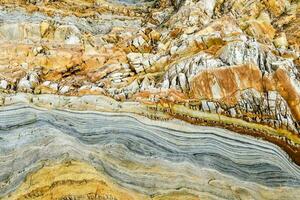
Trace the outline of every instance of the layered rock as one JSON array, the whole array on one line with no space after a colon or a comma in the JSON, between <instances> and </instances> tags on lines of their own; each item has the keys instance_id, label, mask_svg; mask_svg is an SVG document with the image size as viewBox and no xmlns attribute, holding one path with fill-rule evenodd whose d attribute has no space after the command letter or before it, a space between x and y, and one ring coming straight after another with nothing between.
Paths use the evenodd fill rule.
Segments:
<instances>
[{"instance_id":1,"label":"layered rock","mask_svg":"<svg viewBox=\"0 0 300 200\"><path fill-rule=\"evenodd\" d=\"M300 170L279 147L270 143L244 136L219 128L203 127L195 126L176 120L164 122L155 121L135 115L124 113L112 113L47 110L39 108L31 108L25 105L14 105L2 108L0 112L1 140L0 156L6 160L1 163L1 194L6 194L5 199L45 199L62 198L85 199L177 199L198 198L243 199L294 199L299 194ZM26 174L29 174L23 184L19 186ZM104 109L109 109L102 98ZM131 105L123 103L124 110ZM112 104L111 108L119 107ZM138 106L132 105L131 110Z\"/></svg>"},{"instance_id":2,"label":"layered rock","mask_svg":"<svg viewBox=\"0 0 300 200\"><path fill-rule=\"evenodd\" d=\"M285 151L296 164L300 165L300 62L299 17L300 5L298 1L288 0L210 0L186 1L160 0L156 1L114 0L110 1L98 0L55 1L45 0L0 0L0 101L0 105L5 108L17 104L53 109L125 113L143 115L160 123L164 121L181 120L197 125L217 127L241 134L254 136L275 144ZM138 183L132 184L120 181L122 176L115 178L120 187L109 185L116 180L99 181L102 172L97 168L98 175L84 184L87 189L73 195L62 192L57 198L93 199L124 199L145 199L149 198L158 199L176 198L181 199L214 198L216 188L201 191L204 185L188 182L189 178L179 180L183 183L170 188L162 186L162 192L152 185L153 180L168 184L168 179L159 179L157 174L147 180L141 177ZM286 184L291 195L275 197L279 199L293 199L297 191L292 188L298 186L298 167L294 171L284 172L285 168L293 165L286 160L281 162L289 164L279 166L279 162L264 170L271 174L273 169L281 169L276 176L282 178L266 183L253 170L247 174L248 178L252 174L255 178L245 179L238 172L246 170L237 165L227 167L241 176L236 177L242 181L256 182L260 185L275 186L279 183ZM24 187L31 187L27 185L7 198L31 198L42 193L40 199L49 199L53 188L68 188L73 184L79 184L86 179L76 179L71 172L70 181L66 184L53 180L47 182L46 186L37 179L36 191L32 188L32 193L25 194ZM214 162L214 157L199 156L199 165L192 168L212 168L222 175L234 177L236 174L218 168L219 164ZM6 195L15 190L20 183L13 177L6 179L10 172L6 171L0 180L0 191ZM264 194L255 195L255 189L250 185L245 186L248 196L243 196L239 192L240 198L275 199L268 194L274 189L264 189ZM83 149L82 154L70 158L76 160L74 168L86 166L104 166L106 161L101 164L84 159ZM49 158L49 167L64 170L64 164L52 165L53 160L45 153L40 152L37 162ZM10 133L10 120L5 120L0 128L0 142L3 135ZM153 166L161 162L166 162L166 171L171 170L173 174L177 169L157 153L159 161L153 161ZM61 134L58 144L70 139L69 130ZM207 153L204 148L196 152L181 152L187 157L193 153L202 155ZM234 199L234 191L226 191L221 198ZM233 160L236 164L245 157L234 158L229 153L224 160ZM34 171L40 165L31 160L31 167L25 172ZM105 193L90 191L95 187L105 188ZM26 127L31 121L18 124L29 132L35 125L27 130ZM47 115L43 120L53 125L52 116ZM284 180L294 174L295 184ZM11 190L4 180L16 182ZM276 155L283 154L280 150L270 144ZM57 152L57 157L72 150L67 148L64 152ZM158 134L149 137L149 141L162 135ZM183 191L175 192L176 187L184 187ZM129 173L125 176L130 182L132 177ZM191 177L184 171L180 176ZM46 168L37 173L44 173L50 169ZM211 148L218 148L218 144L214 143ZM108 192L121 189L118 193ZM82 173L92 173L90 169ZM25 120L27 115L21 112ZM97 150L88 150L93 154ZM212 165L203 165L206 161ZM28 174L24 173L19 180ZM28 117L34 121L39 119ZM137 163L138 159L130 162ZM134 131L127 130L134 135ZM127 184L131 185L127 191ZM146 147L151 145L145 142ZM109 173L103 176L110 177ZM267 160L268 155L263 154Z\"/></svg>"}]
</instances>

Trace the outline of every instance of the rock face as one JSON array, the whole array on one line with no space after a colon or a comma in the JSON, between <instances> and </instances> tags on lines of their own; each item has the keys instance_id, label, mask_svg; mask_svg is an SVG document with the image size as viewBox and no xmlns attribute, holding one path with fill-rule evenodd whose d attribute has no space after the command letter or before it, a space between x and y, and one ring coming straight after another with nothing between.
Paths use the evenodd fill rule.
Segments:
<instances>
[{"instance_id":1,"label":"rock face","mask_svg":"<svg viewBox=\"0 0 300 200\"><path fill-rule=\"evenodd\" d=\"M45 0L0 0L0 111L1 115L0 122L0 166L0 198L13 199L214 199L298 199L300 180L300 43L300 2L292 0L160 0L154 1L120 0L63 0L59 1ZM116 120L112 113L126 113L137 118L149 117L152 127L139 122L132 122L130 117ZM111 113L104 116L98 116L98 111ZM83 115L83 111L97 112L91 115Z\"/></svg>"}]
</instances>

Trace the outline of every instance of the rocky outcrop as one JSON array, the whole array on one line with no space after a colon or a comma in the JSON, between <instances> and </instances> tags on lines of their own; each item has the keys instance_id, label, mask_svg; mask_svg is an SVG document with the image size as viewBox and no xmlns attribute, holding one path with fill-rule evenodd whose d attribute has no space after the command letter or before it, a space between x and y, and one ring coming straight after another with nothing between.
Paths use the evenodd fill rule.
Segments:
<instances>
[{"instance_id":1,"label":"rocky outcrop","mask_svg":"<svg viewBox=\"0 0 300 200\"><path fill-rule=\"evenodd\" d=\"M276 146L254 138L241 136L226 130L209 127L199 127L172 121L165 122L155 121L124 113L101 113L48 110L42 110L18 104L0 110L1 144L0 156L6 158L5 162L1 162L1 195L7 194L3 199L16 199L20 198L39 199L63 198L84 199L153 199L179 198L180 199L205 197L209 199L214 198L234 199L238 198L271 199L296 199L299 193L300 175L300 170L299 166L294 165L284 152ZM107 99L94 96L104 108L125 109L114 105L117 102L104 106ZM127 108L129 102L119 104ZM130 110L138 110L136 106L132 106ZM91 102L92 96L84 100ZM18 186L17 191L11 192ZM94 111L102 108L97 107ZM5 130L10 133L4 134ZM27 179L23 177L28 174Z\"/></svg>"},{"instance_id":2,"label":"rocky outcrop","mask_svg":"<svg viewBox=\"0 0 300 200\"><path fill-rule=\"evenodd\" d=\"M299 2L291 0L168 0L148 1L126 0L63 0L59 1L45 0L0 0L0 94L0 105L4 108L18 104L25 104L37 109L41 107L49 109L111 112L136 114L145 116L160 123L175 120L188 122L197 125L217 127L245 135L250 135L274 143L287 153L296 164L300 164L300 77ZM179 184L168 187L168 180L159 178L158 172L152 177L137 176L140 180L133 180L131 172L115 177L123 189L130 183L138 181L126 191L118 193L95 192L96 197L91 197L91 188L105 186L105 191L118 189L108 180L100 181L101 172L85 183L86 191L74 196L65 192L56 198L90 199L113 199L125 195L124 199L133 199L132 194L144 199L175 199L174 195L184 199L200 197L207 198L202 193L216 194L211 188L201 191L202 184L195 189L189 178L179 180L188 185L188 190L172 193L175 189L183 186ZM32 198L41 194L41 198L50 198L51 188L59 188L57 184L64 188L81 183L83 179L76 179L71 172L71 180L65 184L52 180L46 186L39 182L36 186L36 191L16 193L14 198ZM250 180L266 186L273 186L279 183L285 184L286 177L293 177L298 180L297 169L281 173L293 164L278 164L270 164L268 169L281 169L277 178L268 177L270 184L257 180ZM84 153L74 157L79 167L93 165L109 171L115 164L105 165L105 161L97 162L89 156L97 153L92 145L81 147L91 154ZM179 151L177 147L171 151L182 153L182 158L176 157L181 162L185 155L191 159L191 168L219 166L221 162L206 165L192 166L196 157L189 157L193 154L198 155L205 153L204 147L200 152ZM256 197L255 188L246 184L245 192L255 199L275 199L269 192L277 190L267 189ZM11 177L8 181L17 181L22 179L7 169L4 175L0 173L0 190L7 194L9 187L2 177ZM68 133L61 136L76 134L79 140L69 145L75 148L74 152L80 152L76 146L87 141L74 129L56 125ZM235 172L249 172L241 165L230 165L216 171L233 177ZM11 132L4 123L0 128L0 142ZM292 199L298 190L288 189L292 196L278 196L277 199ZM221 198L234 199L234 192L227 190ZM158 159L165 160L170 149L156 155ZM56 123L53 116L39 119L50 124ZM239 163L240 159L227 155L222 159ZM150 179L161 183L162 191L150 184ZM209 163L213 158L200 156L199 163ZM138 159L129 159L133 164L126 167L137 169ZM36 154L41 161L44 157L51 160L44 151ZM170 174L184 168L170 167L169 163L165 169L171 170ZM29 117L25 124L20 122L20 127L33 123L35 119ZM163 137L158 134L144 136L150 141L156 137ZM139 144L147 149L153 146L144 141ZM69 149L61 152L57 150L53 156L69 153ZM80 118L77 125L91 123ZM61 170L68 168L58 164L53 167ZM257 172L250 171L247 177L262 171L256 167ZM252 199L243 196L237 191L239 199ZM33 141L29 145L45 145ZM141 165L149 170L149 165L145 162ZM191 176L183 171L182 176L187 178ZM177 165L171 157L167 162ZM224 145L216 142L214 148ZM127 148L131 150L130 145L121 143ZM152 169L146 173L153 173L157 169ZM215 174L210 179L214 184ZM131 138L120 138L130 142ZM121 174L121 169L113 171ZM45 167L40 173L49 170ZM23 163L18 170L27 165ZM225 147L225 153L231 148ZM28 171L39 165L33 165ZM166 144L155 141L162 146ZM89 127L94 131L92 123ZM99 148L104 145L100 141ZM125 177L126 181L119 181ZM176 145L181 146L177 140ZM24 132L30 132L30 128Z\"/></svg>"}]
</instances>

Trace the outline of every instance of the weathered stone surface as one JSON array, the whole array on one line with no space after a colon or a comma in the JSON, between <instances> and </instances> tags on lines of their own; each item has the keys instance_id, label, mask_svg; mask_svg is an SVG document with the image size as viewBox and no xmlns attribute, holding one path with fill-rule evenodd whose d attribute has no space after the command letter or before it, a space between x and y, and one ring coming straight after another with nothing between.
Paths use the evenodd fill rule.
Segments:
<instances>
[{"instance_id":1,"label":"weathered stone surface","mask_svg":"<svg viewBox=\"0 0 300 200\"><path fill-rule=\"evenodd\" d=\"M59 1L41 0L0 0L0 198L15 199L236 199L297 199L299 193L300 137L300 36L299 1L287 0L163 0L154 1L120 0L63 0ZM144 115L152 120L137 117L141 121L135 121L133 114ZM256 140L254 136L267 141ZM282 151L286 151L291 160ZM108 114L98 112L113 112ZM131 116L122 118L126 114Z\"/></svg>"}]
</instances>

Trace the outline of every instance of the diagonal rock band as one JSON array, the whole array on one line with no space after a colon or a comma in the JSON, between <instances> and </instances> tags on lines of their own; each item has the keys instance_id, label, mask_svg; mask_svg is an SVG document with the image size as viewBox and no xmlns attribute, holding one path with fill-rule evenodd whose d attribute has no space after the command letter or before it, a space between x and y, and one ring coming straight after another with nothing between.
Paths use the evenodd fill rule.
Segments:
<instances>
[{"instance_id":1,"label":"diagonal rock band","mask_svg":"<svg viewBox=\"0 0 300 200\"><path fill-rule=\"evenodd\" d=\"M300 55L299 26L300 1L291 0L102 0L0 0L0 169L0 198L15 199L212 199L299 199L300 133ZM132 122L133 118L149 120L152 127L136 121ZM48 154L41 146L59 148ZM109 114L128 116L120 119ZM106 113L109 122L100 113ZM88 119L93 120L101 125L91 123ZM77 176L83 167L82 176ZM49 142L45 133L49 131ZM49 182L44 179L49 175Z\"/></svg>"}]
</instances>

